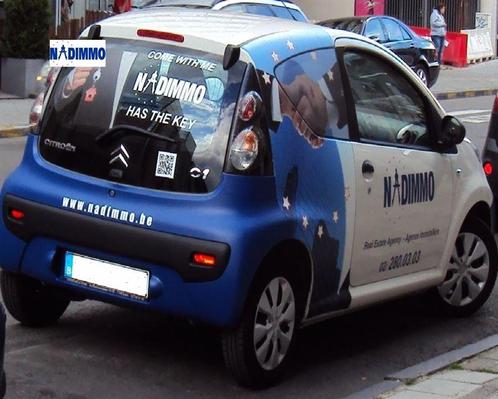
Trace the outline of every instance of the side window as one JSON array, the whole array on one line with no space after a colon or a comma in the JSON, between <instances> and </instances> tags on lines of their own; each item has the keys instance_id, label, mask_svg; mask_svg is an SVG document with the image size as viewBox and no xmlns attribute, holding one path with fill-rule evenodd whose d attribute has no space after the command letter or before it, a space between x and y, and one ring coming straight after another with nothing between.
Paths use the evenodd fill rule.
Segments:
<instances>
[{"instance_id":1,"label":"side window","mask_svg":"<svg viewBox=\"0 0 498 399\"><path fill-rule=\"evenodd\" d=\"M284 7L269 5L271 6L269 6L275 15L276 16L283 19L287 19L291 20L295 19L293 17L288 10Z\"/></svg>"},{"instance_id":2,"label":"side window","mask_svg":"<svg viewBox=\"0 0 498 399\"><path fill-rule=\"evenodd\" d=\"M407 28L402 27L403 40L412 40L412 36L410 35L406 29Z\"/></svg>"},{"instance_id":3,"label":"side window","mask_svg":"<svg viewBox=\"0 0 498 399\"><path fill-rule=\"evenodd\" d=\"M290 118L297 130L306 137L309 129L314 135L346 139L348 138L347 113L339 66L335 51L331 49L321 49L301 54L290 59L279 65L275 70L275 74L280 86L281 92L280 98L282 115Z\"/></svg>"},{"instance_id":4,"label":"side window","mask_svg":"<svg viewBox=\"0 0 498 399\"><path fill-rule=\"evenodd\" d=\"M268 6L264 4L246 4L246 7L247 13L261 15L274 17L274 15L269 6Z\"/></svg>"},{"instance_id":5,"label":"side window","mask_svg":"<svg viewBox=\"0 0 498 399\"><path fill-rule=\"evenodd\" d=\"M368 54L357 52L345 52L344 61L350 84L355 107L360 139L401 145L430 146L431 141L426 120L425 108L423 99L406 78L387 62Z\"/></svg>"},{"instance_id":6,"label":"side window","mask_svg":"<svg viewBox=\"0 0 498 399\"><path fill-rule=\"evenodd\" d=\"M300 11L290 8L288 9L296 21L304 22L308 22L308 20Z\"/></svg>"},{"instance_id":7,"label":"side window","mask_svg":"<svg viewBox=\"0 0 498 399\"><path fill-rule=\"evenodd\" d=\"M235 4L227 6L221 9L224 11L227 11L233 13L246 13L246 9L244 5L238 4Z\"/></svg>"},{"instance_id":8,"label":"side window","mask_svg":"<svg viewBox=\"0 0 498 399\"><path fill-rule=\"evenodd\" d=\"M404 40L404 39L401 27L398 23L390 19L385 18L383 21L385 27L387 32L389 42L393 42L400 41Z\"/></svg>"},{"instance_id":9,"label":"side window","mask_svg":"<svg viewBox=\"0 0 498 399\"><path fill-rule=\"evenodd\" d=\"M366 26L364 36L365 36L372 39L377 40L381 43L383 43L387 41L381 24L380 19L376 18L375 19L369 20Z\"/></svg>"}]
</instances>

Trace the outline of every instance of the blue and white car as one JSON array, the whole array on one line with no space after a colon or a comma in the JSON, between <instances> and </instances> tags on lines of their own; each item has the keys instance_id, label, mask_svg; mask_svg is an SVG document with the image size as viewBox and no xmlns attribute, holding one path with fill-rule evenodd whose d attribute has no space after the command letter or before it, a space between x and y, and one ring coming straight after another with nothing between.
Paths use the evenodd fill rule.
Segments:
<instances>
[{"instance_id":1,"label":"blue and white car","mask_svg":"<svg viewBox=\"0 0 498 399\"><path fill-rule=\"evenodd\" d=\"M24 325L43 326L60 319L71 300L88 298L182 317L216 326L222 331L223 352L227 366L239 383L255 388L271 384L281 375L289 361L298 328L399 296L426 290L436 305L449 314L466 315L476 311L489 297L497 276L496 248L490 228L492 195L472 143L464 139L465 129L455 118L448 116L414 72L399 58L379 44L355 34L287 20L211 11L153 9L110 18L82 33L88 39L104 38L107 43L106 68L63 68L48 91L40 124L28 138L23 160L6 181L1 192L0 247L1 289L9 313Z\"/></svg>"}]
</instances>

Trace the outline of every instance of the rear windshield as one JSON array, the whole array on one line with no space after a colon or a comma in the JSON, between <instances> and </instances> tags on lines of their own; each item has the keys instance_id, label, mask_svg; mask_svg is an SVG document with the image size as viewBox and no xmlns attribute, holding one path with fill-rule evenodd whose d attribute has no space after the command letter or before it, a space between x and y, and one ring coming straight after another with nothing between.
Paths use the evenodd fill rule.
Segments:
<instances>
[{"instance_id":1,"label":"rear windshield","mask_svg":"<svg viewBox=\"0 0 498 399\"><path fill-rule=\"evenodd\" d=\"M50 162L83 174L127 184L162 190L201 193L213 190L220 180L224 162L227 142L245 65L239 62L228 71L224 70L221 56L173 46L159 45L139 41L108 40L106 68L63 68L55 85L42 122L40 148L42 156Z\"/></svg>"},{"instance_id":2,"label":"rear windshield","mask_svg":"<svg viewBox=\"0 0 498 399\"><path fill-rule=\"evenodd\" d=\"M338 20L327 23L326 26L335 29L349 31L359 34L364 21L360 19L347 19L345 20Z\"/></svg>"}]
</instances>

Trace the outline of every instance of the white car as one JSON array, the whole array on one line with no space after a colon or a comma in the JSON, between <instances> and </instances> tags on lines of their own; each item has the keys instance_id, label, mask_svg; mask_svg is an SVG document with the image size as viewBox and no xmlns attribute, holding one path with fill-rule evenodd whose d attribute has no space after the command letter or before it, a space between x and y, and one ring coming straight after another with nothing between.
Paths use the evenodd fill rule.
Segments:
<instances>
[{"instance_id":1,"label":"white car","mask_svg":"<svg viewBox=\"0 0 498 399\"><path fill-rule=\"evenodd\" d=\"M462 316L478 310L489 297L497 276L497 251L491 230L492 196L475 147L465 137L465 127L445 111L411 68L385 47L362 36L310 24L245 14L165 8L140 11L109 18L83 32L86 38L106 37L106 67L62 69L48 91L41 120L28 138L22 162L6 180L0 195L3 212L0 227L1 290L7 310L23 324L38 327L56 322L73 299L91 299L170 314L216 326L221 332L226 365L240 384L252 387L268 386L281 375L289 361L298 328L410 293L427 291L442 312Z\"/></svg>"},{"instance_id":2,"label":"white car","mask_svg":"<svg viewBox=\"0 0 498 399\"><path fill-rule=\"evenodd\" d=\"M183 7L201 9L206 9L221 10L229 12L244 13L294 20L303 22L307 22L308 18L299 7L290 1L268 0L145 0L144 7Z\"/></svg>"}]
</instances>

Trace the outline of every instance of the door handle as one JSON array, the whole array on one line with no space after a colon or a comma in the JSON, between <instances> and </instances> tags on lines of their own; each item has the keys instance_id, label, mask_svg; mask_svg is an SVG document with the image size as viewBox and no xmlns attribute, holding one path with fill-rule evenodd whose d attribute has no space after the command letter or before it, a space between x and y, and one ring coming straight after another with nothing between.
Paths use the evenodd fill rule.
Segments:
<instances>
[{"instance_id":1,"label":"door handle","mask_svg":"<svg viewBox=\"0 0 498 399\"><path fill-rule=\"evenodd\" d=\"M364 161L362 165L362 171L363 175L369 175L374 173L374 168L373 164L369 161Z\"/></svg>"}]
</instances>

